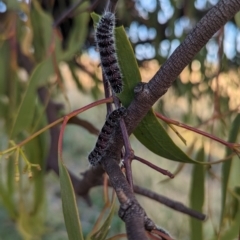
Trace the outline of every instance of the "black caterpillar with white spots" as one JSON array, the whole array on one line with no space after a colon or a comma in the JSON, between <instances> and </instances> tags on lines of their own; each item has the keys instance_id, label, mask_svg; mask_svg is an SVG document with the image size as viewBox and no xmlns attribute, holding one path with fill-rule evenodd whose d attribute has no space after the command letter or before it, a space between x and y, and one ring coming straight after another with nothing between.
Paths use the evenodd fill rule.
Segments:
<instances>
[{"instance_id":1,"label":"black caterpillar with white spots","mask_svg":"<svg viewBox=\"0 0 240 240\"><path fill-rule=\"evenodd\" d=\"M111 137L114 131L116 125L119 122L120 118L126 115L126 109L125 107L121 107L111 112L113 113L110 113L99 135L95 146L91 153L89 154L88 158L89 162L92 166L96 166L100 162L102 158L105 154L105 150L106 150L111 140Z\"/></svg>"},{"instance_id":2,"label":"black caterpillar with white spots","mask_svg":"<svg viewBox=\"0 0 240 240\"><path fill-rule=\"evenodd\" d=\"M110 84L112 89L115 93L121 93L123 89L123 85L121 69L120 69L116 53L115 40L114 32L115 24L115 17L114 13L107 11L102 15L102 16L97 25L96 32L96 41L98 49L100 53L101 65L102 65L103 73L105 77Z\"/></svg>"}]
</instances>

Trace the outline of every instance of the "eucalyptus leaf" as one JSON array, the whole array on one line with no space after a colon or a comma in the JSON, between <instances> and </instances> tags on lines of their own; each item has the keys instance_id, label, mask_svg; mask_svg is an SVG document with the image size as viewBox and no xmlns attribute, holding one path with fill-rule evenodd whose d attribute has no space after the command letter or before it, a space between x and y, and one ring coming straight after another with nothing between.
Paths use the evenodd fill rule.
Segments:
<instances>
[{"instance_id":1,"label":"eucalyptus leaf","mask_svg":"<svg viewBox=\"0 0 240 240\"><path fill-rule=\"evenodd\" d=\"M43 141L44 137L46 137L46 133L44 133L33 139L25 145L24 149L29 161L34 164L40 164L38 165L42 167L40 171L34 168L33 169L33 177L31 181L33 185L33 201L31 209L31 215L40 215L43 210L43 208L45 201L45 190L46 192L44 179L45 177L45 167L44 160L46 159L47 141Z\"/></svg>"},{"instance_id":2,"label":"eucalyptus leaf","mask_svg":"<svg viewBox=\"0 0 240 240\"><path fill-rule=\"evenodd\" d=\"M67 50L63 52L61 56L60 55L60 60L62 60L67 61L72 59L74 55L75 54L81 50L86 40L88 30L89 14L87 11L81 13L74 17L74 25L72 29L71 30L69 38L67 45ZM89 1L86 1L78 7L75 11L79 11L80 12L87 8L89 5Z\"/></svg>"},{"instance_id":3,"label":"eucalyptus leaf","mask_svg":"<svg viewBox=\"0 0 240 240\"><path fill-rule=\"evenodd\" d=\"M192 176L192 180L190 196L190 204L191 208L200 212L202 212L202 210L204 202L204 198L205 194L204 187L205 167L201 165L197 164L193 166ZM190 221L191 227L190 226L191 232L191 239L198 240L202 240L203 238L203 230L202 221L193 218L192 217ZM203 161L204 157L204 150L202 147L197 154L197 160L202 161Z\"/></svg>"},{"instance_id":4,"label":"eucalyptus leaf","mask_svg":"<svg viewBox=\"0 0 240 240\"><path fill-rule=\"evenodd\" d=\"M229 182L232 164L232 158L222 164L222 198L221 211L220 230L221 228L222 223L223 225L223 221L225 213L225 208L227 196L227 190ZM236 142L237 138L239 134L240 126L240 114L238 114L234 120L231 125L228 142ZM232 152L232 150L228 148L226 148L226 154L224 155L229 156Z\"/></svg>"},{"instance_id":5,"label":"eucalyptus leaf","mask_svg":"<svg viewBox=\"0 0 240 240\"><path fill-rule=\"evenodd\" d=\"M46 58L49 53L49 51L50 47L53 42L54 38L52 24L53 20L51 16L44 11L41 7L39 2L37 1L33 1L32 4L32 8L30 12L31 21L33 33L33 38L34 54L37 61L37 62L41 62L42 61Z\"/></svg>"},{"instance_id":6,"label":"eucalyptus leaf","mask_svg":"<svg viewBox=\"0 0 240 240\"><path fill-rule=\"evenodd\" d=\"M3 206L7 209L8 213L11 217L12 219L16 219L18 214L17 215L17 211L15 203L13 198L12 195L10 195L4 185L6 185L5 184L0 177L0 199Z\"/></svg>"},{"instance_id":7,"label":"eucalyptus leaf","mask_svg":"<svg viewBox=\"0 0 240 240\"><path fill-rule=\"evenodd\" d=\"M232 221L230 226L228 228L221 236L219 239L222 240L232 240L239 239L239 235L240 219L240 207L238 207L236 214L236 218ZM240 202L238 199L238 206L240 206Z\"/></svg>"},{"instance_id":8,"label":"eucalyptus leaf","mask_svg":"<svg viewBox=\"0 0 240 240\"><path fill-rule=\"evenodd\" d=\"M34 115L35 105L37 94L37 88L41 84L45 83L48 79L49 77L54 71L52 63L51 58L49 58L44 61L36 66L35 70L32 73L28 84L19 106L16 114L14 118L13 124L11 132L11 138L13 138L17 136L20 132L25 130L29 128L32 122Z\"/></svg>"},{"instance_id":9,"label":"eucalyptus leaf","mask_svg":"<svg viewBox=\"0 0 240 240\"><path fill-rule=\"evenodd\" d=\"M109 212L108 216L99 230L90 237L91 240L105 240L110 229L110 226L112 221L113 215L114 217L115 205L113 201L111 208L110 212Z\"/></svg>"},{"instance_id":10,"label":"eucalyptus leaf","mask_svg":"<svg viewBox=\"0 0 240 240\"><path fill-rule=\"evenodd\" d=\"M7 100L6 92L7 88L7 81L5 80L9 79L9 75L10 66L9 61L10 63L10 50L8 45L7 42L3 42L0 46L0 117L4 117L5 118L7 113L7 109L8 105L6 100Z\"/></svg>"},{"instance_id":11,"label":"eucalyptus leaf","mask_svg":"<svg viewBox=\"0 0 240 240\"><path fill-rule=\"evenodd\" d=\"M74 192L73 188L67 169L62 161L59 156L58 162L59 168L59 172L61 191L62 206L63 208L64 219L68 235L69 240L83 240L82 230L77 206Z\"/></svg>"},{"instance_id":12,"label":"eucalyptus leaf","mask_svg":"<svg viewBox=\"0 0 240 240\"><path fill-rule=\"evenodd\" d=\"M240 12L238 12L235 16L234 18L238 27L240 27Z\"/></svg>"}]
</instances>

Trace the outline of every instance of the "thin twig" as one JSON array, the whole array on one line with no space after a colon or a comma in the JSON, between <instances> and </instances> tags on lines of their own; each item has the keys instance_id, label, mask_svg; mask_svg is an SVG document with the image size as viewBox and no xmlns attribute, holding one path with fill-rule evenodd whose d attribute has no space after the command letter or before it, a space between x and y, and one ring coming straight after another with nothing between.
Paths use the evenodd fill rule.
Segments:
<instances>
[{"instance_id":1,"label":"thin twig","mask_svg":"<svg viewBox=\"0 0 240 240\"><path fill-rule=\"evenodd\" d=\"M67 9L54 21L53 26L55 28L63 21L73 13L73 11L75 11L78 6L84 1L82 0L80 0L78 1L73 4Z\"/></svg>"},{"instance_id":2,"label":"thin twig","mask_svg":"<svg viewBox=\"0 0 240 240\"><path fill-rule=\"evenodd\" d=\"M70 120L69 118L68 124L74 124L80 126L84 128L90 133L94 135L98 135L99 133L99 131L94 125L87 121L79 118L76 116L72 117Z\"/></svg>"},{"instance_id":3,"label":"thin twig","mask_svg":"<svg viewBox=\"0 0 240 240\"><path fill-rule=\"evenodd\" d=\"M126 177L131 189L133 190L133 179L132 174L131 163L134 157L134 151L131 146L128 135L125 124L123 119L121 119L120 122L120 126L121 128L124 141L125 151L124 160L124 164L126 171Z\"/></svg>"},{"instance_id":4,"label":"thin twig","mask_svg":"<svg viewBox=\"0 0 240 240\"><path fill-rule=\"evenodd\" d=\"M195 128L198 128L209 123L210 122L215 120L216 119L220 119L226 116L228 116L232 113L239 112L240 110L240 105L239 105L233 110L227 111L223 113L219 114L215 114L211 117L208 119L200 123L199 125L195 126Z\"/></svg>"},{"instance_id":5,"label":"thin twig","mask_svg":"<svg viewBox=\"0 0 240 240\"><path fill-rule=\"evenodd\" d=\"M132 189L133 192L133 181L131 164L134 157L134 151L131 146L129 139L128 133L126 128L125 123L123 119L120 119L120 125L123 138L125 151L124 156L124 165L126 172L126 177L131 189ZM114 102L116 107L119 108L121 104L120 103L119 99L116 97L114 97Z\"/></svg>"},{"instance_id":6,"label":"thin twig","mask_svg":"<svg viewBox=\"0 0 240 240\"><path fill-rule=\"evenodd\" d=\"M87 105L79 109L73 111L63 117L60 118L49 124L36 132L27 138L16 145L16 147L13 147L0 152L0 154L5 154L14 150L18 147L20 147L24 145L42 133L51 128L55 126L64 121L64 118L69 118L69 119L91 108L104 103L110 102L112 101L112 97L108 98L99 100L93 103Z\"/></svg>"},{"instance_id":7,"label":"thin twig","mask_svg":"<svg viewBox=\"0 0 240 240\"><path fill-rule=\"evenodd\" d=\"M174 178L174 175L170 172L167 170L161 168L153 164L146 160L135 155L134 158L136 160L137 160L153 169L163 174L164 175L166 175L170 177L170 178Z\"/></svg>"},{"instance_id":8,"label":"thin twig","mask_svg":"<svg viewBox=\"0 0 240 240\"><path fill-rule=\"evenodd\" d=\"M164 196L151 191L147 189L143 188L139 186L134 185L134 192L147 197L151 199L155 200L163 204L168 207L173 209L179 212L181 212L195 218L203 221L207 219L207 216L194 210L189 208L185 206L180 202L175 201Z\"/></svg>"},{"instance_id":9,"label":"thin twig","mask_svg":"<svg viewBox=\"0 0 240 240\"><path fill-rule=\"evenodd\" d=\"M165 240L174 240L174 239L165 233L164 233L161 231L157 229L155 229L151 231L152 235L153 233L161 237L160 239ZM157 239L159 239L158 237Z\"/></svg>"},{"instance_id":10,"label":"thin twig","mask_svg":"<svg viewBox=\"0 0 240 240\"><path fill-rule=\"evenodd\" d=\"M86 12L90 12L94 11L100 2L100 0L96 0L91 4L93 5L89 5L91 6L84 8L86 9L80 10L70 14L70 17L73 17L81 13Z\"/></svg>"},{"instance_id":11,"label":"thin twig","mask_svg":"<svg viewBox=\"0 0 240 240\"><path fill-rule=\"evenodd\" d=\"M155 115L160 119L166 122L177 126L194 132L202 135L209 138L214 140L232 149L232 150L236 150L236 147L240 147L240 144L232 143L230 143L219 138L211 134L207 133L203 131L187 125L174 120L168 118L159 113L155 112Z\"/></svg>"}]
</instances>

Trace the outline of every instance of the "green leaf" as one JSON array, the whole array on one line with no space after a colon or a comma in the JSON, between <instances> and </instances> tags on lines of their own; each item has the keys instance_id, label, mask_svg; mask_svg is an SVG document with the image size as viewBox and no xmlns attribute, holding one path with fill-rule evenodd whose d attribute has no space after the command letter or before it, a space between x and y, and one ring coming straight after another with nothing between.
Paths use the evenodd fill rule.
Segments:
<instances>
[{"instance_id":1,"label":"green leaf","mask_svg":"<svg viewBox=\"0 0 240 240\"><path fill-rule=\"evenodd\" d=\"M229 216L230 221L235 220L237 217L238 210L240 207L240 201L239 203L240 197L240 186L238 186L234 188L233 192L231 192L231 200L229 202L229 211L230 209L229 213L228 218ZM239 185L239 182L238 183Z\"/></svg>"},{"instance_id":2,"label":"green leaf","mask_svg":"<svg viewBox=\"0 0 240 240\"><path fill-rule=\"evenodd\" d=\"M59 168L59 172L61 191L62 205L63 209L64 219L68 235L69 240L82 240L85 238L83 238L79 215L78 212L75 196L74 192L68 172L64 164L60 158L59 156L58 162Z\"/></svg>"},{"instance_id":3,"label":"green leaf","mask_svg":"<svg viewBox=\"0 0 240 240\"><path fill-rule=\"evenodd\" d=\"M7 4L7 9L10 10L15 10L15 11L19 10L20 11L21 10L20 6L20 2L15 0L8 0L4 2L8 3Z\"/></svg>"},{"instance_id":4,"label":"green leaf","mask_svg":"<svg viewBox=\"0 0 240 240\"><path fill-rule=\"evenodd\" d=\"M91 240L105 240L110 229L111 224L113 216L114 216L115 206L114 202L113 201L111 209L108 216L103 224L99 230L90 237Z\"/></svg>"},{"instance_id":5,"label":"green leaf","mask_svg":"<svg viewBox=\"0 0 240 240\"><path fill-rule=\"evenodd\" d=\"M239 28L240 26L240 12L238 12L235 16L234 18L236 23Z\"/></svg>"},{"instance_id":6,"label":"green leaf","mask_svg":"<svg viewBox=\"0 0 240 240\"><path fill-rule=\"evenodd\" d=\"M158 155L166 158L172 160L180 162L189 163L201 163L188 157L173 141L159 122L155 116L152 110L151 109L140 123L134 132L134 134L139 141L151 151Z\"/></svg>"},{"instance_id":7,"label":"green leaf","mask_svg":"<svg viewBox=\"0 0 240 240\"><path fill-rule=\"evenodd\" d=\"M80 81L79 77L76 73L75 70L75 66L72 62L68 62L69 69L72 75L73 79L76 84L78 89L82 91L84 90L83 87L83 86Z\"/></svg>"},{"instance_id":8,"label":"green leaf","mask_svg":"<svg viewBox=\"0 0 240 240\"><path fill-rule=\"evenodd\" d=\"M7 210L12 219L16 220L18 214L17 213L16 205L15 204L14 200L11 193L10 195L6 189L5 189L4 185L6 185L2 180L0 177L0 199L2 203Z\"/></svg>"},{"instance_id":9,"label":"green leaf","mask_svg":"<svg viewBox=\"0 0 240 240\"><path fill-rule=\"evenodd\" d=\"M11 136L12 139L18 135L21 131L28 129L32 122L34 114L35 106L35 102L37 95L37 88L40 84L45 82L47 81L49 76L54 72L52 63L51 58L48 58L37 66L34 71L33 71L28 83L27 88L23 96L14 120L10 136Z\"/></svg>"},{"instance_id":10,"label":"green leaf","mask_svg":"<svg viewBox=\"0 0 240 240\"><path fill-rule=\"evenodd\" d=\"M202 212L202 210L204 202L204 183L205 167L201 165L197 164L193 166L192 176L192 180L190 196L190 204L191 208L200 212ZM203 230L202 221L192 218L190 223L191 225L190 230L191 228L191 237L190 239L198 240L202 240L203 238ZM203 161L204 157L204 150L205 149L201 148L198 153L196 158L200 161Z\"/></svg>"},{"instance_id":11,"label":"green leaf","mask_svg":"<svg viewBox=\"0 0 240 240\"><path fill-rule=\"evenodd\" d=\"M54 37L53 33L52 24L53 21L50 15L45 12L41 7L38 1L33 1L32 4L30 14L33 33L33 38L34 54L37 61L38 62L43 61L49 53L50 46L53 41Z\"/></svg>"},{"instance_id":12,"label":"green leaf","mask_svg":"<svg viewBox=\"0 0 240 240\"><path fill-rule=\"evenodd\" d=\"M6 93L7 87L7 82L9 82L5 80L9 79L10 63L9 65L10 58L10 54L9 47L6 41L2 43L0 43L0 117L6 117L8 104L7 103L7 91Z\"/></svg>"},{"instance_id":13,"label":"green leaf","mask_svg":"<svg viewBox=\"0 0 240 240\"><path fill-rule=\"evenodd\" d=\"M6 184L7 188L6 187L7 194L10 199L13 199L10 201L13 201L15 192L16 191L15 184L15 177L14 179L15 173L15 165L13 157L15 155L12 155L11 154L10 159L7 163L7 169L6 167L7 173L7 180Z\"/></svg>"},{"instance_id":14,"label":"green leaf","mask_svg":"<svg viewBox=\"0 0 240 240\"><path fill-rule=\"evenodd\" d=\"M42 139L45 135L39 135L39 136L33 139L24 146L25 153L27 156L29 161L34 164L39 164L41 167L41 171L37 170L38 169L33 168L33 177L31 181L34 187L33 192L33 200L31 208L31 215L35 215L40 214L41 211L45 201L45 184L44 180L45 176L45 170L43 162L44 162L46 154L46 147L47 141L43 142Z\"/></svg>"},{"instance_id":15,"label":"green leaf","mask_svg":"<svg viewBox=\"0 0 240 240\"><path fill-rule=\"evenodd\" d=\"M118 95L122 103L125 107L129 106L134 97L134 89L137 84L141 81L141 77L136 59L132 48L125 31L123 27L119 27L115 29L116 46L119 64L123 75L124 88L122 93Z\"/></svg>"},{"instance_id":16,"label":"green leaf","mask_svg":"<svg viewBox=\"0 0 240 240\"><path fill-rule=\"evenodd\" d=\"M60 58L62 60L67 61L72 59L74 55L75 54L81 50L83 45L84 45L87 35L88 31L89 13L86 11L79 14L75 17L74 18L74 25L72 29L71 30L69 38L67 45L67 50L63 52L63 53ZM79 11L80 12L85 9L89 6L89 1L86 1L86 2L80 5L75 11Z\"/></svg>"},{"instance_id":17,"label":"green leaf","mask_svg":"<svg viewBox=\"0 0 240 240\"><path fill-rule=\"evenodd\" d=\"M189 163L198 163L189 157L174 143L165 130L159 122L151 109L138 126L134 132L134 134L139 141L151 151L158 155L175 161ZM119 27L115 29L116 46L119 64L123 75L124 87L123 92L118 95L122 103L126 107L130 104L134 97L134 87L140 82L141 78L138 66L133 50L123 27ZM93 13L91 15L94 21L95 26L99 19L101 17Z\"/></svg>"},{"instance_id":18,"label":"green leaf","mask_svg":"<svg viewBox=\"0 0 240 240\"><path fill-rule=\"evenodd\" d=\"M220 240L233 240L238 239L240 228L240 200L235 198L237 205L236 203L236 208L234 213L235 217L231 223L230 227L221 235ZM239 188L236 188L235 190L235 194L237 194L240 198L239 189Z\"/></svg>"},{"instance_id":19,"label":"green leaf","mask_svg":"<svg viewBox=\"0 0 240 240\"><path fill-rule=\"evenodd\" d=\"M225 207L227 195L227 190L229 182L230 175L232 163L232 159L229 159L229 160L223 163L222 166L222 199L221 214L220 229L223 222L224 214L225 216ZM238 134L239 134L240 126L240 114L238 114L232 123L232 127L230 131L228 142L236 142ZM232 152L232 150L228 148L226 148L226 156L229 156Z\"/></svg>"}]
</instances>

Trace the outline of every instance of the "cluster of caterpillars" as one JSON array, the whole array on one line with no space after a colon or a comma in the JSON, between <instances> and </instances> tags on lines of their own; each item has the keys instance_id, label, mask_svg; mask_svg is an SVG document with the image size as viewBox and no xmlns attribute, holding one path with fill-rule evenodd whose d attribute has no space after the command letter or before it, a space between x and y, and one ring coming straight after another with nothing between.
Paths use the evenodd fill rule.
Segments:
<instances>
[{"instance_id":1,"label":"cluster of caterpillars","mask_svg":"<svg viewBox=\"0 0 240 240\"><path fill-rule=\"evenodd\" d=\"M115 14L109 11L105 11L100 20L97 26L96 31L96 41L98 50L99 50L102 69L104 76L109 83L114 94L115 93L122 93L123 87L122 74L119 65L116 52L114 31L115 27ZM88 157L89 163L94 166L100 163L101 159L105 154L107 148L110 142L116 126L119 122L120 118L126 114L126 108L120 107L109 114L103 127L98 137L96 144L94 148Z\"/></svg>"}]
</instances>

